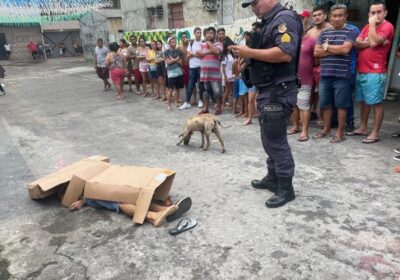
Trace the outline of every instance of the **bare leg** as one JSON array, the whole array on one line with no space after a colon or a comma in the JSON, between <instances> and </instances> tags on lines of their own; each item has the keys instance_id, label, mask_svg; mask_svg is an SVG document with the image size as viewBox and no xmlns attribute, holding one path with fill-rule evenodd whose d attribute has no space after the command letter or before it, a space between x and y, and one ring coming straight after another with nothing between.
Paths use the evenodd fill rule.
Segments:
<instances>
[{"instance_id":1,"label":"bare leg","mask_svg":"<svg viewBox=\"0 0 400 280\"><path fill-rule=\"evenodd\" d=\"M300 117L302 124L302 131L300 137L301 139L308 138L308 132L310 119L311 113L309 110L300 110Z\"/></svg>"},{"instance_id":2,"label":"bare leg","mask_svg":"<svg viewBox=\"0 0 400 280\"><path fill-rule=\"evenodd\" d=\"M171 89L167 89L166 95L167 103L166 101L167 105L167 110L170 110L170 105L172 92L173 90Z\"/></svg>"},{"instance_id":3,"label":"bare leg","mask_svg":"<svg viewBox=\"0 0 400 280\"><path fill-rule=\"evenodd\" d=\"M340 138L340 137L344 136L345 133L344 128L345 130L346 120L347 112L347 108L338 108L338 128L336 132L336 137Z\"/></svg>"},{"instance_id":4,"label":"bare leg","mask_svg":"<svg viewBox=\"0 0 400 280\"><path fill-rule=\"evenodd\" d=\"M368 121L370 110L370 106L366 104L363 102L361 102L360 105L360 126L354 132L362 134L367 134L368 132Z\"/></svg>"},{"instance_id":5,"label":"bare leg","mask_svg":"<svg viewBox=\"0 0 400 280\"><path fill-rule=\"evenodd\" d=\"M178 208L176 205L174 205L167 207L160 206L153 203L152 203L149 210L146 215L146 219L156 227L161 226L161 225L164 221L166 217L174 213ZM135 212L136 206L132 204L127 204L119 203L119 207L122 212L127 215L131 217L133 217Z\"/></svg>"},{"instance_id":6,"label":"bare leg","mask_svg":"<svg viewBox=\"0 0 400 280\"><path fill-rule=\"evenodd\" d=\"M294 106L293 111L291 115L291 122L292 126L289 130L288 132L289 134L293 134L297 132L298 132L299 128L300 112L298 107L296 106Z\"/></svg>"},{"instance_id":7,"label":"bare leg","mask_svg":"<svg viewBox=\"0 0 400 280\"><path fill-rule=\"evenodd\" d=\"M333 112L331 107L326 107L328 108L324 108L323 113L324 126L322 132L322 133L327 134L329 134L331 130L331 124L332 114Z\"/></svg>"},{"instance_id":8,"label":"bare leg","mask_svg":"<svg viewBox=\"0 0 400 280\"><path fill-rule=\"evenodd\" d=\"M384 104L381 103L373 105L374 111L374 127L370 134L369 133L368 139L379 139L379 134L384 116L384 110L383 105Z\"/></svg>"},{"instance_id":9,"label":"bare leg","mask_svg":"<svg viewBox=\"0 0 400 280\"><path fill-rule=\"evenodd\" d=\"M248 125L252 124L253 113L255 108L255 104L256 92L254 92L250 91L248 95L249 96L248 101L248 119L242 124L244 125Z\"/></svg>"},{"instance_id":10,"label":"bare leg","mask_svg":"<svg viewBox=\"0 0 400 280\"><path fill-rule=\"evenodd\" d=\"M244 96L243 94L243 107L244 113L243 111L242 117L244 117L244 118L248 117L248 94L247 92Z\"/></svg>"}]
</instances>

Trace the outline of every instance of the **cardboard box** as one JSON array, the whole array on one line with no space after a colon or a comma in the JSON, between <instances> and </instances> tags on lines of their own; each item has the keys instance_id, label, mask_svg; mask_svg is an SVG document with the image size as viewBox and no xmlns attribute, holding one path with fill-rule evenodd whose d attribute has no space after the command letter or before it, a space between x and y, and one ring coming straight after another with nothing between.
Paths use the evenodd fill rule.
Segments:
<instances>
[{"instance_id":1,"label":"cardboard box","mask_svg":"<svg viewBox=\"0 0 400 280\"><path fill-rule=\"evenodd\" d=\"M125 166L111 165L111 166L87 181L84 187L84 197L92 199L113 201L132 204L136 205L135 212L133 219L134 223L143 224L152 199L163 200L167 199L175 176L175 172L168 169L140 167L136 166Z\"/></svg>"},{"instance_id":2,"label":"cardboard box","mask_svg":"<svg viewBox=\"0 0 400 280\"><path fill-rule=\"evenodd\" d=\"M27 186L29 194L32 199L38 199L47 197L55 193L64 185L69 183L74 174L75 175L81 178L85 178L89 179L111 165L107 163L109 162L109 158L104 156L93 156L76 162L61 169L47 176L41 178L35 181L28 184Z\"/></svg>"}]
</instances>

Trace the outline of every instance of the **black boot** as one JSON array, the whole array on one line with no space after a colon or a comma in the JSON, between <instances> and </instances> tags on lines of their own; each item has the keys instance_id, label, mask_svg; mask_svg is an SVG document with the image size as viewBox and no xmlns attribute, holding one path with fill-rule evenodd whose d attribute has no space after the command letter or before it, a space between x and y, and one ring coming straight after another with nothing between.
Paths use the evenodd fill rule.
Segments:
<instances>
[{"instance_id":1,"label":"black boot","mask_svg":"<svg viewBox=\"0 0 400 280\"><path fill-rule=\"evenodd\" d=\"M292 183L292 177L278 177L278 188L276 193L269 199L265 203L268 208L275 208L280 207L289 202L295 199L295 194Z\"/></svg>"},{"instance_id":2,"label":"black boot","mask_svg":"<svg viewBox=\"0 0 400 280\"><path fill-rule=\"evenodd\" d=\"M255 188L260 189L267 189L273 192L276 192L278 184L278 178L274 169L270 168L268 168L268 174L263 179L259 180L255 180L251 181L251 185Z\"/></svg>"}]
</instances>

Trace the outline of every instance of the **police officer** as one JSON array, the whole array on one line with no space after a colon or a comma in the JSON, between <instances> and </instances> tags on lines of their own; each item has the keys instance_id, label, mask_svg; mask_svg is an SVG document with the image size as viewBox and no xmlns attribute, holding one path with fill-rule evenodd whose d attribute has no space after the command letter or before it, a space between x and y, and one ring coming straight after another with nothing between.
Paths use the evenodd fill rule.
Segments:
<instances>
[{"instance_id":1,"label":"police officer","mask_svg":"<svg viewBox=\"0 0 400 280\"><path fill-rule=\"evenodd\" d=\"M243 8L250 6L258 18L262 19L260 33L253 35L257 39L252 38L250 44L233 47L233 52L240 57L240 65L246 70L241 74L248 73L250 84L256 85L259 90L259 94L257 98L257 108L260 113L261 136L263 147L268 156L267 161L268 174L260 180L253 180L251 183L254 188L261 189L267 189L275 193L265 204L268 208L274 208L282 206L286 203L295 199L295 195L292 183L295 164L287 138L286 129L293 107L296 103L299 83L297 76L297 68L303 30L301 21L296 13L283 7L278 0L243 0ZM247 79L244 74L242 79Z\"/></svg>"}]
</instances>

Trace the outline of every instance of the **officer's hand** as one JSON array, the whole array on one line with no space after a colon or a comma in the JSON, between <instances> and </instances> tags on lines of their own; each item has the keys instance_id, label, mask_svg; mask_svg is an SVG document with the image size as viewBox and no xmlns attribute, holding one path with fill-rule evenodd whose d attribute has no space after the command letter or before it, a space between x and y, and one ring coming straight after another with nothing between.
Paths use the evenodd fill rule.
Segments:
<instances>
[{"instance_id":1,"label":"officer's hand","mask_svg":"<svg viewBox=\"0 0 400 280\"><path fill-rule=\"evenodd\" d=\"M244 45L240 46L233 46L232 49L233 53L237 56L243 58L250 58L250 48L248 46Z\"/></svg>"}]
</instances>

